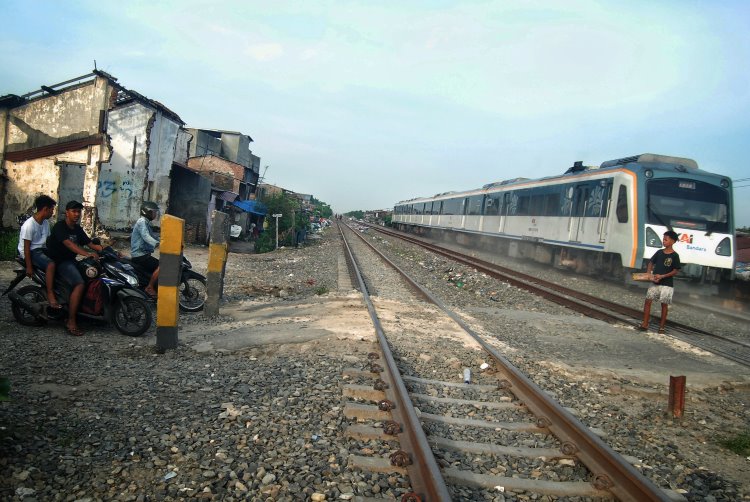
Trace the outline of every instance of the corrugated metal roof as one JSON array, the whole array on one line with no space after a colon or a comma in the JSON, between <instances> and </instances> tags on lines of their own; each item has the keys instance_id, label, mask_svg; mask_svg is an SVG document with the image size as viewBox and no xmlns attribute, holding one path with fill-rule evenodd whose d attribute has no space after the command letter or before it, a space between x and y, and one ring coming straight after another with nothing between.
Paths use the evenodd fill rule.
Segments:
<instances>
[{"instance_id":1,"label":"corrugated metal roof","mask_svg":"<svg viewBox=\"0 0 750 502\"><path fill-rule=\"evenodd\" d=\"M218 199L219 198L228 202L233 202L237 199L239 198L239 194L229 191L219 191L216 195Z\"/></svg>"}]
</instances>

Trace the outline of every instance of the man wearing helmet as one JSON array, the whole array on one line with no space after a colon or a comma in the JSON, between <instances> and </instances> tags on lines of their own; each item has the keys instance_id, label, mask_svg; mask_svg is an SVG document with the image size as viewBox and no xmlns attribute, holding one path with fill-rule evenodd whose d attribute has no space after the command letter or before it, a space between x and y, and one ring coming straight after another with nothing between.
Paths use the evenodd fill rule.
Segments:
<instances>
[{"instance_id":1,"label":"man wearing helmet","mask_svg":"<svg viewBox=\"0 0 750 502\"><path fill-rule=\"evenodd\" d=\"M151 277L149 283L145 289L146 292L153 297L157 297L156 285L159 273L159 261L152 256L153 251L159 244L159 239L154 235L151 226L151 222L158 216L159 208L157 204L149 201L144 201L141 206L141 215L134 226L131 238L131 259L135 264L151 273Z\"/></svg>"}]
</instances>

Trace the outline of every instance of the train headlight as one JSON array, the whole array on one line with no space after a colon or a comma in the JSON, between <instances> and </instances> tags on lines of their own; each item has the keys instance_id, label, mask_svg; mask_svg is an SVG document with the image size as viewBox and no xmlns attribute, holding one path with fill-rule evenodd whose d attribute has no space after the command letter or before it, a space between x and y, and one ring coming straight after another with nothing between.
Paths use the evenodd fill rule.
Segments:
<instances>
[{"instance_id":1,"label":"train headlight","mask_svg":"<svg viewBox=\"0 0 750 502\"><path fill-rule=\"evenodd\" d=\"M662 239L658 235L651 227L646 229L646 246L651 247L658 248L662 248Z\"/></svg>"},{"instance_id":2,"label":"train headlight","mask_svg":"<svg viewBox=\"0 0 750 502\"><path fill-rule=\"evenodd\" d=\"M715 251L717 255L722 256L731 256L731 241L729 237L725 237L718 245Z\"/></svg>"},{"instance_id":3,"label":"train headlight","mask_svg":"<svg viewBox=\"0 0 750 502\"><path fill-rule=\"evenodd\" d=\"M646 169L644 172L645 177L648 178L652 178L653 176L653 171L650 169Z\"/></svg>"},{"instance_id":4,"label":"train headlight","mask_svg":"<svg viewBox=\"0 0 750 502\"><path fill-rule=\"evenodd\" d=\"M722 179L720 182L721 187L726 188L730 187L729 186L729 181L726 179Z\"/></svg>"}]
</instances>

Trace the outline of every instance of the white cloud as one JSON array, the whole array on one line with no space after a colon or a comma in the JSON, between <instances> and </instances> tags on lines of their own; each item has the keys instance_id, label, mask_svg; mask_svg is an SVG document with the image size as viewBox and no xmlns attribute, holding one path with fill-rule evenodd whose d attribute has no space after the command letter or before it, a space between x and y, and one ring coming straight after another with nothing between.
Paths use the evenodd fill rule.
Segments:
<instances>
[{"instance_id":1,"label":"white cloud","mask_svg":"<svg viewBox=\"0 0 750 502\"><path fill-rule=\"evenodd\" d=\"M258 44L254 44L246 47L244 52L255 60L263 62L275 60L284 54L284 49L282 45L277 43L260 43Z\"/></svg>"}]
</instances>

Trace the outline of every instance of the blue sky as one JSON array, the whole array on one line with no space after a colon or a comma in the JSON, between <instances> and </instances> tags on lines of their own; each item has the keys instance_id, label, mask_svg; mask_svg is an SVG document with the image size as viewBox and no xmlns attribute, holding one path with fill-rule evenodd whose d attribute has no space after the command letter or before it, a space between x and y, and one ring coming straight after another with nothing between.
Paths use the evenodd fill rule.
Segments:
<instances>
[{"instance_id":1,"label":"blue sky","mask_svg":"<svg viewBox=\"0 0 750 502\"><path fill-rule=\"evenodd\" d=\"M237 130L254 137L253 150L268 167L265 180L328 201L336 211L390 207L399 200L453 190L474 188L489 182L521 176L538 177L561 173L577 159L591 166L611 159L647 152L694 158L703 169L739 179L750 178L750 2L549 1L271 2L172 1L146 2L0 0L5 27L0 34L0 94L20 94L90 72L94 62L125 85L172 108L192 127ZM735 189L737 224L750 226L750 187Z\"/></svg>"}]
</instances>

